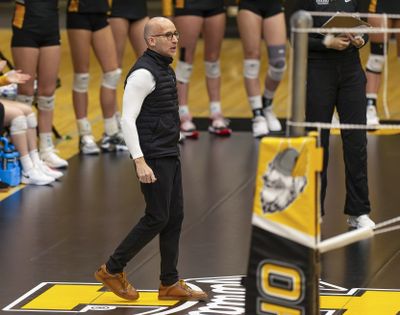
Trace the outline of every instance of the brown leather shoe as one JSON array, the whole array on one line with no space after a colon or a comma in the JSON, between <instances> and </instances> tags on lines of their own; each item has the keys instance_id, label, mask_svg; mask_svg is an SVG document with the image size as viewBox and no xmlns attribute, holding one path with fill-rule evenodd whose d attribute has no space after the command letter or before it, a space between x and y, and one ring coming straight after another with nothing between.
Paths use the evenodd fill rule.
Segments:
<instances>
[{"instance_id":1,"label":"brown leather shoe","mask_svg":"<svg viewBox=\"0 0 400 315\"><path fill-rule=\"evenodd\" d=\"M106 266L104 263L95 273L94 275L97 280L103 283L105 287L106 287L116 295L124 299L129 300L136 300L139 298L139 294L133 286L127 281L125 272L115 274L111 274L106 270Z\"/></svg>"},{"instance_id":2,"label":"brown leather shoe","mask_svg":"<svg viewBox=\"0 0 400 315\"><path fill-rule=\"evenodd\" d=\"M208 295L203 291L196 291L189 287L183 280L180 280L174 284L170 286L166 286L160 285L158 298L161 300L171 300L192 301L208 301Z\"/></svg>"}]
</instances>

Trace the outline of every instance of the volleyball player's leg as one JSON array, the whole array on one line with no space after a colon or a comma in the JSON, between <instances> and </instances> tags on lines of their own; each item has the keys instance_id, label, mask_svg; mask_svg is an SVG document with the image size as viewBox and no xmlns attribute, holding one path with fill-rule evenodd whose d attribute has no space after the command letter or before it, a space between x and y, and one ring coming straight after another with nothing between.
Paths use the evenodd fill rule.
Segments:
<instances>
[{"instance_id":1,"label":"volleyball player's leg","mask_svg":"<svg viewBox=\"0 0 400 315\"><path fill-rule=\"evenodd\" d=\"M220 13L205 18L203 30L203 35L205 44L204 51L206 82L208 94L209 95L210 121L209 131L214 134L220 136L228 136L233 132L229 127L229 121L224 118L221 107L221 77L220 56L221 48L224 36L225 30L226 17L225 13Z\"/></svg>"},{"instance_id":2,"label":"volleyball player's leg","mask_svg":"<svg viewBox=\"0 0 400 315\"><path fill-rule=\"evenodd\" d=\"M267 121L268 127L270 131L281 131L282 127L280 122L273 111L273 100L280 83L282 80L286 70L286 30L284 14L279 12L278 14L268 17L263 20L263 35L267 47L269 64L267 75L265 79L263 98L262 96L264 113Z\"/></svg>"},{"instance_id":3,"label":"volleyball player's leg","mask_svg":"<svg viewBox=\"0 0 400 315\"><path fill-rule=\"evenodd\" d=\"M254 137L258 138L267 135L269 132L268 126L263 112L261 92L259 79L260 65L260 54L262 30L262 17L259 15L247 9L240 9L237 18L239 32L243 49L244 57L243 68L243 72L245 87L249 103L253 114L252 127Z\"/></svg>"},{"instance_id":4,"label":"volleyball player's leg","mask_svg":"<svg viewBox=\"0 0 400 315\"><path fill-rule=\"evenodd\" d=\"M55 105L55 92L57 85L57 80L61 56L60 45L52 45L50 46L44 46L40 48L37 81L37 97L38 119L40 146L40 154L41 158L49 167L56 168L64 168L68 166L68 162L57 154L55 148L53 141L53 134L52 130L53 124L53 116Z\"/></svg>"},{"instance_id":5,"label":"volleyball player's leg","mask_svg":"<svg viewBox=\"0 0 400 315\"><path fill-rule=\"evenodd\" d=\"M135 21L130 24L129 29L129 39L134 51L135 52L137 57L141 56L147 48L147 46L144 40L144 35L143 33L144 29L144 25L148 22L149 18L150 17L145 17L143 18Z\"/></svg>"},{"instance_id":6,"label":"volleyball player's leg","mask_svg":"<svg viewBox=\"0 0 400 315\"><path fill-rule=\"evenodd\" d=\"M90 47L90 43L92 39L92 32L87 29L67 29L68 36L72 61L74 71L73 92L73 105L77 122L78 130L80 138L79 145L80 152L84 154L99 154L100 150L95 142L92 132L91 124L88 117L88 92L90 76L89 73Z\"/></svg>"},{"instance_id":7,"label":"volleyball player's leg","mask_svg":"<svg viewBox=\"0 0 400 315\"><path fill-rule=\"evenodd\" d=\"M100 89L100 101L102 109L104 121L104 133L101 144L102 151L110 152L120 150L128 150L123 140L122 134L119 129L116 112L116 92L122 71L118 66L118 61L114 39L112 35L111 27L108 24L107 26L98 30L93 33L93 39L92 43L95 54L99 62L103 72L103 77Z\"/></svg>"},{"instance_id":8,"label":"volleyball player's leg","mask_svg":"<svg viewBox=\"0 0 400 315\"><path fill-rule=\"evenodd\" d=\"M189 84L191 77L193 66L194 58L197 42L203 26L204 20L203 16L187 15L182 15L174 17L174 22L180 35L179 42L179 59L175 70L177 79L178 98L179 106L179 111L181 122L181 131L185 137L192 138L197 138L199 134L195 125L192 121L192 117L189 108Z\"/></svg>"}]
</instances>

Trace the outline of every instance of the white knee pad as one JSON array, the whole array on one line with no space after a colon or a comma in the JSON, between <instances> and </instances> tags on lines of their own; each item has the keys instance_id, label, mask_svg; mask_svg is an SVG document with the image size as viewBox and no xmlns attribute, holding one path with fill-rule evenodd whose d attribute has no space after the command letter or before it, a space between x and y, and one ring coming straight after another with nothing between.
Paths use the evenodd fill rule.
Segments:
<instances>
[{"instance_id":1,"label":"white knee pad","mask_svg":"<svg viewBox=\"0 0 400 315\"><path fill-rule=\"evenodd\" d=\"M286 68L286 45L272 45L267 47L268 51L269 62L268 75L272 80L277 81L281 81L285 72Z\"/></svg>"},{"instance_id":2,"label":"white knee pad","mask_svg":"<svg viewBox=\"0 0 400 315\"><path fill-rule=\"evenodd\" d=\"M211 62L205 61L205 69L206 77L211 78L217 78L221 76L220 65L220 61L218 60L214 62Z\"/></svg>"},{"instance_id":3,"label":"white knee pad","mask_svg":"<svg viewBox=\"0 0 400 315\"><path fill-rule=\"evenodd\" d=\"M16 97L16 101L23 103L27 105L32 106L34 97L32 96L25 95L19 94Z\"/></svg>"},{"instance_id":4,"label":"white knee pad","mask_svg":"<svg viewBox=\"0 0 400 315\"><path fill-rule=\"evenodd\" d=\"M89 83L90 76L89 73L76 73L74 74L73 87L73 91L80 93L84 93L88 91Z\"/></svg>"},{"instance_id":5,"label":"white knee pad","mask_svg":"<svg viewBox=\"0 0 400 315\"><path fill-rule=\"evenodd\" d=\"M372 54L370 54L366 67L367 71L379 74L383 71L385 60L384 56L380 55Z\"/></svg>"},{"instance_id":6,"label":"white knee pad","mask_svg":"<svg viewBox=\"0 0 400 315\"><path fill-rule=\"evenodd\" d=\"M103 76L102 84L101 85L106 88L112 89L116 89L120 79L122 71L120 68L115 69L115 70L104 73Z\"/></svg>"},{"instance_id":7,"label":"white knee pad","mask_svg":"<svg viewBox=\"0 0 400 315\"><path fill-rule=\"evenodd\" d=\"M35 113L30 113L30 114L26 116L27 124L27 128L34 129L36 128L38 124L37 120L36 115Z\"/></svg>"},{"instance_id":8,"label":"white knee pad","mask_svg":"<svg viewBox=\"0 0 400 315\"><path fill-rule=\"evenodd\" d=\"M38 109L41 110L46 111L50 111L54 110L55 104L55 96L53 95L51 96L38 96L37 101Z\"/></svg>"},{"instance_id":9,"label":"white knee pad","mask_svg":"<svg viewBox=\"0 0 400 315\"><path fill-rule=\"evenodd\" d=\"M18 116L11 121L10 131L11 135L16 135L25 133L28 127L27 124L27 120L25 116Z\"/></svg>"},{"instance_id":10,"label":"white knee pad","mask_svg":"<svg viewBox=\"0 0 400 315\"><path fill-rule=\"evenodd\" d=\"M260 60L256 59L245 59L244 62L244 69L243 74L245 78L250 79L257 79L259 78L260 66Z\"/></svg>"},{"instance_id":11,"label":"white knee pad","mask_svg":"<svg viewBox=\"0 0 400 315\"><path fill-rule=\"evenodd\" d=\"M276 67L270 64L269 65L268 71L268 75L272 80L277 81L281 81L284 75L286 68L286 63L284 63L283 66Z\"/></svg>"},{"instance_id":12,"label":"white knee pad","mask_svg":"<svg viewBox=\"0 0 400 315\"><path fill-rule=\"evenodd\" d=\"M183 83L189 83L193 68L193 65L185 62L183 61L178 61L175 72L176 74L177 81Z\"/></svg>"}]
</instances>

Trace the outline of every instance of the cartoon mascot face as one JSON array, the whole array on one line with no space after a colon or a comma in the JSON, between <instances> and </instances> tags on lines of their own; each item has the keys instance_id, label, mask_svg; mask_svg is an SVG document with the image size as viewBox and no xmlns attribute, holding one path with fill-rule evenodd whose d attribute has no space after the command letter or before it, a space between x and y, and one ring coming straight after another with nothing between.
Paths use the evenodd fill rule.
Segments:
<instances>
[{"instance_id":1,"label":"cartoon mascot face","mask_svg":"<svg viewBox=\"0 0 400 315\"><path fill-rule=\"evenodd\" d=\"M305 176L292 177L292 172L296 164L299 154L295 149L289 148L277 154L272 162L268 166L267 170L263 176L264 185L261 194L261 202L264 213L272 213L286 209L297 197L305 188L307 181Z\"/></svg>"}]
</instances>

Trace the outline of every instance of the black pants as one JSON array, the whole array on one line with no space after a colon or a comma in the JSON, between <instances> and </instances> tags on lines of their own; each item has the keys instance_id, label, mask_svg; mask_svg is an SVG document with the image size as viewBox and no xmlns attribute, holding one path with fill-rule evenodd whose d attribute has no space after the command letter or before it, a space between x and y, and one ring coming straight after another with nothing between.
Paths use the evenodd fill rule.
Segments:
<instances>
[{"instance_id":1,"label":"black pants","mask_svg":"<svg viewBox=\"0 0 400 315\"><path fill-rule=\"evenodd\" d=\"M361 66L358 54L352 54L338 59L330 60L309 60L307 84L307 95L306 120L310 122L331 122L335 104L341 123L366 124L366 97L365 90L366 78ZM342 130L341 134L343 145L346 185L346 198L344 210L345 214L357 216L370 213L367 172L367 139L365 130ZM321 210L324 215L324 202L327 184L327 170L329 154L329 142L330 130L322 129L321 141L324 151L324 160L321 178Z\"/></svg>"},{"instance_id":2,"label":"black pants","mask_svg":"<svg viewBox=\"0 0 400 315\"><path fill-rule=\"evenodd\" d=\"M161 258L161 272L160 279L163 285L169 285L173 284L179 280L177 268L179 249L179 241L183 216L183 202L181 168L179 157L169 157L149 160L145 161L152 169L157 179L156 183L150 184L141 184L141 189L145 199L146 205L145 214L118 247L110 258L106 265L107 269L110 273L116 273L121 272L128 262L148 243L159 234L159 242Z\"/></svg>"}]
</instances>

